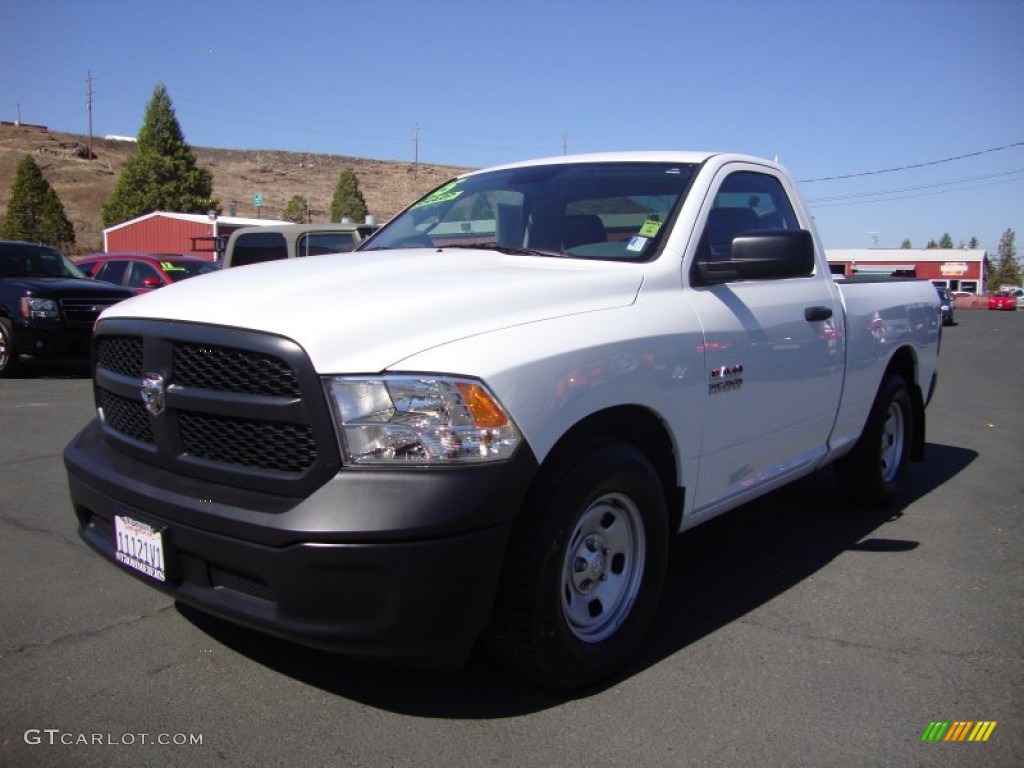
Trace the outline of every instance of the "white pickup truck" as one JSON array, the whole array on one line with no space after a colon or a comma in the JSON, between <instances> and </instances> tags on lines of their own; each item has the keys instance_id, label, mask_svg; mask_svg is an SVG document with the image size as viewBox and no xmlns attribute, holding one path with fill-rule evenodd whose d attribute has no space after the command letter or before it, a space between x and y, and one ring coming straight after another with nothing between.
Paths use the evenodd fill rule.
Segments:
<instances>
[{"instance_id":1,"label":"white pickup truck","mask_svg":"<svg viewBox=\"0 0 1024 768\"><path fill-rule=\"evenodd\" d=\"M714 153L641 152L559 157L467 173L417 201L352 253L240 267L184 282L108 308L96 325L93 352L97 417L73 439L64 455L82 539L121 568L187 604L267 633L348 654L439 665L458 665L480 639L514 669L547 686L570 689L608 676L638 648L658 606L672 536L833 462L853 502L886 505L900 490L908 460L923 456L926 405L934 389L941 328L936 291L926 280L839 280L831 274L809 212L784 168L758 158Z\"/></svg>"}]
</instances>

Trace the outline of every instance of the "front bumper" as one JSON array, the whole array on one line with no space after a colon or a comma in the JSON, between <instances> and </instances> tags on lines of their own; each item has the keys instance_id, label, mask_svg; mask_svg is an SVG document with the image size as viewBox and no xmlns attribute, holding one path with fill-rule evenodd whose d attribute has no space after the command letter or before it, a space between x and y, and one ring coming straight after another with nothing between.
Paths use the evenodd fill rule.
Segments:
<instances>
[{"instance_id":1,"label":"front bumper","mask_svg":"<svg viewBox=\"0 0 1024 768\"><path fill-rule=\"evenodd\" d=\"M343 653L438 666L457 666L465 659L490 615L511 524L537 466L526 445L503 464L449 469L383 471L344 469L304 500L209 483L152 466L110 448L94 420L64 450L71 496L83 540L112 563L178 600L225 619L299 643ZM163 531L167 581L156 581L114 560L114 515L126 515Z\"/></svg>"},{"instance_id":2,"label":"front bumper","mask_svg":"<svg viewBox=\"0 0 1024 768\"><path fill-rule=\"evenodd\" d=\"M45 322L17 320L14 327L16 350L19 355L28 355L36 358L57 359L77 359L86 360L90 357L92 332L91 327L76 329L64 327L60 321Z\"/></svg>"}]
</instances>

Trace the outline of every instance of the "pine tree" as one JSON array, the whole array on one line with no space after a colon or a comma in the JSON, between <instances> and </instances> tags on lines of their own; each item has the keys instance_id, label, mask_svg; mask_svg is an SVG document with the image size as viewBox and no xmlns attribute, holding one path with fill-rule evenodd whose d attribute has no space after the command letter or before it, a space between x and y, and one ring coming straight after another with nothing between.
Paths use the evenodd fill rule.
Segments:
<instances>
[{"instance_id":1,"label":"pine tree","mask_svg":"<svg viewBox=\"0 0 1024 768\"><path fill-rule=\"evenodd\" d=\"M18 163L0 235L1 238L44 243L61 249L76 243L74 230L55 191L43 176L41 170L29 154Z\"/></svg>"},{"instance_id":2,"label":"pine tree","mask_svg":"<svg viewBox=\"0 0 1024 768\"><path fill-rule=\"evenodd\" d=\"M944 233L942 237L939 242L938 247L942 249L950 249L954 248L953 241L951 237L948 233Z\"/></svg>"},{"instance_id":3,"label":"pine tree","mask_svg":"<svg viewBox=\"0 0 1024 768\"><path fill-rule=\"evenodd\" d=\"M334 192L330 208L332 222L339 222L346 217L350 218L358 223L364 220L368 212L365 200L359 189L358 181L355 172L350 168L346 168L340 174Z\"/></svg>"},{"instance_id":4,"label":"pine tree","mask_svg":"<svg viewBox=\"0 0 1024 768\"><path fill-rule=\"evenodd\" d=\"M309 221L309 207L307 199L301 195L294 195L288 202L282 214L282 219L296 223L305 223Z\"/></svg>"},{"instance_id":5,"label":"pine tree","mask_svg":"<svg viewBox=\"0 0 1024 768\"><path fill-rule=\"evenodd\" d=\"M988 279L988 291L997 291L1002 285L1020 286L1022 278L1021 269L1016 257L1015 234L1014 229L1007 229L1001 237L997 251L998 257L997 261L989 264Z\"/></svg>"},{"instance_id":6,"label":"pine tree","mask_svg":"<svg viewBox=\"0 0 1024 768\"><path fill-rule=\"evenodd\" d=\"M39 241L63 249L75 244L75 234L73 226L67 217L63 205L53 188L48 185L43 202L43 215Z\"/></svg>"},{"instance_id":7,"label":"pine tree","mask_svg":"<svg viewBox=\"0 0 1024 768\"><path fill-rule=\"evenodd\" d=\"M209 170L197 166L196 157L185 140L165 86L161 83L157 85L147 106L143 125L138 135L136 150L126 161L120 172L115 188L103 205L102 212L103 223L106 227L158 210L164 210L188 213L204 213L211 209L219 210L219 206L212 198L212 175Z\"/></svg>"}]
</instances>

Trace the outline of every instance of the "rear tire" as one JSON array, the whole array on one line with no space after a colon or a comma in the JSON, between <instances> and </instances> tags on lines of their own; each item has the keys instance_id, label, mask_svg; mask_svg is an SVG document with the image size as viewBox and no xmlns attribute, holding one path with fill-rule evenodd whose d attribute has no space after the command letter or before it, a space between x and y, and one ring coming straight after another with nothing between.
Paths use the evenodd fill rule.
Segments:
<instances>
[{"instance_id":1,"label":"rear tire","mask_svg":"<svg viewBox=\"0 0 1024 768\"><path fill-rule=\"evenodd\" d=\"M510 667L547 688L565 690L597 682L619 668L640 645L658 606L666 568L668 545L667 509L660 479L645 456L631 445L612 441L589 444L580 442L545 466L515 523L494 614L485 638L491 652Z\"/></svg>"},{"instance_id":2,"label":"rear tire","mask_svg":"<svg viewBox=\"0 0 1024 768\"><path fill-rule=\"evenodd\" d=\"M854 449L837 463L837 474L842 492L859 506L878 509L888 505L902 490L915 429L914 410L909 389L903 377L893 374L883 382L873 405L863 432Z\"/></svg>"}]
</instances>

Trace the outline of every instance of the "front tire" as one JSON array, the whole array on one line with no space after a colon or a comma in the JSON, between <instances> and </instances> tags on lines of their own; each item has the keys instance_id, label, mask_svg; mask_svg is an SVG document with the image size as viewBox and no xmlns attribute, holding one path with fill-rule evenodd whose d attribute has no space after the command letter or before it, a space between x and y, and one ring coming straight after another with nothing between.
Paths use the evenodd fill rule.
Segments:
<instances>
[{"instance_id":1,"label":"front tire","mask_svg":"<svg viewBox=\"0 0 1024 768\"><path fill-rule=\"evenodd\" d=\"M494 615L486 637L490 650L508 665L544 687L565 690L596 682L620 667L639 646L655 614L663 584L668 552L668 514L660 479L643 453L628 444L611 441L588 445L581 442L545 465L513 530Z\"/></svg>"},{"instance_id":2,"label":"front tire","mask_svg":"<svg viewBox=\"0 0 1024 768\"><path fill-rule=\"evenodd\" d=\"M883 383L873 405L863 432L854 449L837 463L837 473L842 491L859 506L878 509L888 505L902 490L915 428L913 406L909 389L904 379L898 375L891 375Z\"/></svg>"},{"instance_id":3,"label":"front tire","mask_svg":"<svg viewBox=\"0 0 1024 768\"><path fill-rule=\"evenodd\" d=\"M17 367L18 355L14 340L13 327L8 319L0 317L0 378L13 373Z\"/></svg>"}]
</instances>

